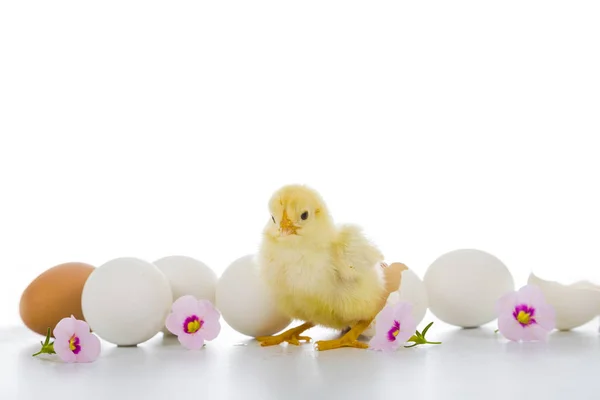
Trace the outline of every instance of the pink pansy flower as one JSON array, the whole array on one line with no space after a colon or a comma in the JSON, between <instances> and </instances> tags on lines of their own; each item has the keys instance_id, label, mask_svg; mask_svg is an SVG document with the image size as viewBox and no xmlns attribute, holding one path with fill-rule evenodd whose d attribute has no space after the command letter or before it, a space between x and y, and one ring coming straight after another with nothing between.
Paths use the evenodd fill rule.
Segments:
<instances>
[{"instance_id":1,"label":"pink pansy flower","mask_svg":"<svg viewBox=\"0 0 600 400\"><path fill-rule=\"evenodd\" d=\"M90 326L84 321L78 320L73 316L62 319L56 326L53 331L55 339L53 347L55 352L63 361L70 362L90 362L96 360L100 353L101 348L100 339L90 332Z\"/></svg>"},{"instance_id":2,"label":"pink pansy flower","mask_svg":"<svg viewBox=\"0 0 600 400\"><path fill-rule=\"evenodd\" d=\"M189 295L185 295L176 300L172 306L171 312L168 316L165 324L167 329L172 333L177 336L180 343L185 347L189 349L199 349L203 347L205 340L209 341L215 339L220 332L220 314L215 308L209 300L198 300L193 296Z\"/></svg>"},{"instance_id":3,"label":"pink pansy flower","mask_svg":"<svg viewBox=\"0 0 600 400\"><path fill-rule=\"evenodd\" d=\"M504 295L497 301L496 308L498 319L498 329L503 336L512 341L546 341L549 332L555 328L555 312L551 305L546 303L544 296L540 288L534 285L527 285L515 292L511 292Z\"/></svg>"},{"instance_id":4,"label":"pink pansy flower","mask_svg":"<svg viewBox=\"0 0 600 400\"><path fill-rule=\"evenodd\" d=\"M404 302L386 305L376 317L375 326L375 335L371 340L369 344L371 349L381 351L394 351L409 340L415 333L417 326L412 315L412 304Z\"/></svg>"},{"instance_id":5,"label":"pink pansy flower","mask_svg":"<svg viewBox=\"0 0 600 400\"><path fill-rule=\"evenodd\" d=\"M50 344L50 327L48 330L45 342L42 342L42 349L33 356L41 354L56 354L64 361L70 363L85 363L95 361L99 356L101 349L100 339L90 332L89 325L84 321L78 320L73 316L61 319L53 330L55 341Z\"/></svg>"}]
</instances>

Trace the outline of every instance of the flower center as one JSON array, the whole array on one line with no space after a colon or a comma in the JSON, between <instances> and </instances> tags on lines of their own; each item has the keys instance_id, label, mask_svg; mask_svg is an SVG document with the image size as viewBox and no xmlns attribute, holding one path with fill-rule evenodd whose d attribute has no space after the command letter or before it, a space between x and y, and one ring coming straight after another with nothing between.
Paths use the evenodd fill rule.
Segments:
<instances>
[{"instance_id":1,"label":"flower center","mask_svg":"<svg viewBox=\"0 0 600 400\"><path fill-rule=\"evenodd\" d=\"M389 341L395 341L398 334L399 334L400 330L400 325L399 321L394 320L394 322L392 326L388 332L388 334L387 336Z\"/></svg>"},{"instance_id":2,"label":"flower center","mask_svg":"<svg viewBox=\"0 0 600 400\"><path fill-rule=\"evenodd\" d=\"M69 348L74 354L78 354L79 353L81 349L80 342L79 338L77 336L73 335L69 340Z\"/></svg>"},{"instance_id":3,"label":"flower center","mask_svg":"<svg viewBox=\"0 0 600 400\"><path fill-rule=\"evenodd\" d=\"M521 304L514 308L516 309L513 312L513 317L518 321L521 326L525 327L536 323L535 317L535 309L525 304Z\"/></svg>"},{"instance_id":4,"label":"flower center","mask_svg":"<svg viewBox=\"0 0 600 400\"><path fill-rule=\"evenodd\" d=\"M528 325L530 322L531 315L530 314L525 312L526 311L519 311L517 318L518 322L519 322L524 325Z\"/></svg>"},{"instance_id":5,"label":"flower center","mask_svg":"<svg viewBox=\"0 0 600 400\"><path fill-rule=\"evenodd\" d=\"M192 315L187 318L184 322L184 332L190 334L191 334L195 333L201 329L204 323L204 321L200 320L197 315Z\"/></svg>"}]
</instances>

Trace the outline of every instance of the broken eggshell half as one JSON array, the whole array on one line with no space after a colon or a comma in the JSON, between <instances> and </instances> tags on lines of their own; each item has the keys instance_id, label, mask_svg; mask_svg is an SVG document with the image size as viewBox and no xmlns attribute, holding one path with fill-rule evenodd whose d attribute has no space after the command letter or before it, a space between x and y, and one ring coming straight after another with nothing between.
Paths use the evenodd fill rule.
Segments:
<instances>
[{"instance_id":1,"label":"broken eggshell half","mask_svg":"<svg viewBox=\"0 0 600 400\"><path fill-rule=\"evenodd\" d=\"M554 308L556 316L556 329L565 331L570 330L588 323L600 314L600 287L593 284L587 281L581 281L568 285L562 284L557 282L542 279L531 273L528 279L528 284L535 285L539 287L543 293L546 301Z\"/></svg>"}]
</instances>

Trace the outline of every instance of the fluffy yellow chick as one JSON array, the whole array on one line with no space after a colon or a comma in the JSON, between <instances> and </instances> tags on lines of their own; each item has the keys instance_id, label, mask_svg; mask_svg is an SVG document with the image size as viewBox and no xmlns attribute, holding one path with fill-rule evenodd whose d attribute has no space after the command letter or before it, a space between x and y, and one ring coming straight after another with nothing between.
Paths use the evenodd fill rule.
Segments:
<instances>
[{"instance_id":1,"label":"fluffy yellow chick","mask_svg":"<svg viewBox=\"0 0 600 400\"><path fill-rule=\"evenodd\" d=\"M339 330L350 329L339 339L316 342L316 347L319 351L344 347L367 348L368 344L358 341L359 337L368 327L384 305L389 293L384 274L384 255L363 234L356 225L335 225L323 200L315 190L302 185L287 185L275 192L269 201L270 219L264 229L258 257L261 274L281 311L291 318L305 322L301 325L274 336L256 338L264 346L276 345L285 342L296 345L302 340L311 341L310 337L300 335L306 330L318 325Z\"/></svg>"}]
</instances>

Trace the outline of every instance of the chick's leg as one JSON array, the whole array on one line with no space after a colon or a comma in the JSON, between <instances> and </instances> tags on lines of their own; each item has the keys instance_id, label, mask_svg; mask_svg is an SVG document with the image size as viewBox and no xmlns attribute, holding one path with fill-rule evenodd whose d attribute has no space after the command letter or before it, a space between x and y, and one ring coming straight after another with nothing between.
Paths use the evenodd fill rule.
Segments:
<instances>
[{"instance_id":1,"label":"chick's leg","mask_svg":"<svg viewBox=\"0 0 600 400\"><path fill-rule=\"evenodd\" d=\"M307 322L297 327L292 328L278 335L270 336L256 337L257 341L261 342L261 346L271 346L280 344L284 342L289 343L293 345L299 345L302 340L309 342L311 338L307 336L300 336L300 334L309 329L314 327L314 323Z\"/></svg>"},{"instance_id":2,"label":"chick's leg","mask_svg":"<svg viewBox=\"0 0 600 400\"><path fill-rule=\"evenodd\" d=\"M368 348L368 344L358 341L358 337L368 328L373 320L369 320L362 321L353 326L346 334L339 339L323 341L318 341L316 344L316 349L320 351L342 348L343 347L350 347L364 349Z\"/></svg>"}]
</instances>

